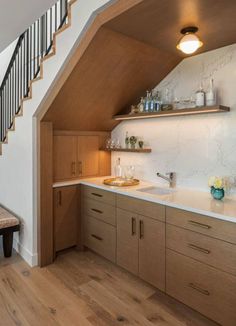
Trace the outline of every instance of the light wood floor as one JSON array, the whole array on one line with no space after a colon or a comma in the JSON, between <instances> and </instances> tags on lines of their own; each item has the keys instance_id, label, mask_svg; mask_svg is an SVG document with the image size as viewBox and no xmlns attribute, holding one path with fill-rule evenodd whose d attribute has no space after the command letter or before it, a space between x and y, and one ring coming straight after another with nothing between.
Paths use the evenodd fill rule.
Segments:
<instances>
[{"instance_id":1,"label":"light wood floor","mask_svg":"<svg viewBox=\"0 0 236 326\"><path fill-rule=\"evenodd\" d=\"M82 326L92 325L101 326L133 325L146 326L156 325L175 326L187 325L196 326L216 325L185 306L166 296L149 285L91 252L87 251L82 253L75 251L70 251L59 256L55 263L45 268L31 268L15 253L11 259L3 259L0 251L0 326L16 325L45 326L56 325L71 326L75 325Z\"/></svg>"}]
</instances>

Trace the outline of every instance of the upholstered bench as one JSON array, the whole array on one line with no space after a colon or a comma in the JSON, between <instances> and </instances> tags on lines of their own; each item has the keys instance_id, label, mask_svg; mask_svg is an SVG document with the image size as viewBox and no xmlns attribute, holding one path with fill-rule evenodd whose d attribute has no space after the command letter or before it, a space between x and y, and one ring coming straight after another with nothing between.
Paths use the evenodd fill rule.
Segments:
<instances>
[{"instance_id":1,"label":"upholstered bench","mask_svg":"<svg viewBox=\"0 0 236 326\"><path fill-rule=\"evenodd\" d=\"M20 223L18 218L17 218L5 209L1 207L0 208L0 233L3 237L3 246L4 256L6 257L10 257L12 253L13 239L13 233L20 230Z\"/></svg>"}]
</instances>

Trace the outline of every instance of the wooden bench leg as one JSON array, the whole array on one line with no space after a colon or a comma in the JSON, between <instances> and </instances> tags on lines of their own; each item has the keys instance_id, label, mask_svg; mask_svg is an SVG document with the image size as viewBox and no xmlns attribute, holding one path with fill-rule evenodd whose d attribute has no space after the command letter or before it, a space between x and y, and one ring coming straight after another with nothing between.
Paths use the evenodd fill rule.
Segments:
<instances>
[{"instance_id":1,"label":"wooden bench leg","mask_svg":"<svg viewBox=\"0 0 236 326\"><path fill-rule=\"evenodd\" d=\"M7 259L7 257L11 257L12 253L13 241L13 231L10 230L10 231L4 234L3 235L3 247L4 255Z\"/></svg>"}]
</instances>

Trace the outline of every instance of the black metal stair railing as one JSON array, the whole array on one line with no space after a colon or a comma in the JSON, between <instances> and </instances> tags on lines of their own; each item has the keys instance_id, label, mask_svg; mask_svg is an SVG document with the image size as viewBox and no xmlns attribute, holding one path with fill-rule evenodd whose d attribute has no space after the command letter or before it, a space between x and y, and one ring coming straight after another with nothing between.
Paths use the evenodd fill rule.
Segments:
<instances>
[{"instance_id":1,"label":"black metal stair railing","mask_svg":"<svg viewBox=\"0 0 236 326\"><path fill-rule=\"evenodd\" d=\"M60 0L41 17L34 23L20 36L0 87L0 141L4 142L7 134L7 130L12 128L15 116L21 111L21 101L29 96L30 88L30 82L38 76L40 72L40 62L42 58L49 54L52 49L53 43L53 34L68 22L68 6L69 0Z\"/></svg>"}]
</instances>

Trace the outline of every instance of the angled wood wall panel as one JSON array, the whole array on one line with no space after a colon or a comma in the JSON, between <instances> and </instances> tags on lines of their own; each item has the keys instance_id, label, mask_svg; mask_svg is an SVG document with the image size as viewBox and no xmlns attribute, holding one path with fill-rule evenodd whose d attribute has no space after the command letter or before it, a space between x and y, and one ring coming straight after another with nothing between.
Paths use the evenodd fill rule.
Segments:
<instances>
[{"instance_id":1,"label":"angled wood wall panel","mask_svg":"<svg viewBox=\"0 0 236 326\"><path fill-rule=\"evenodd\" d=\"M145 90L153 87L161 80L179 63L181 59L171 54L163 52L144 43L130 38L124 35L105 28L101 28L96 35L83 56L65 83L54 101L45 117L46 120L52 121L56 129L81 130L99 130L108 131L113 129L118 122L112 121L112 116L121 110L126 109L133 103L135 103Z\"/></svg>"}]
</instances>

